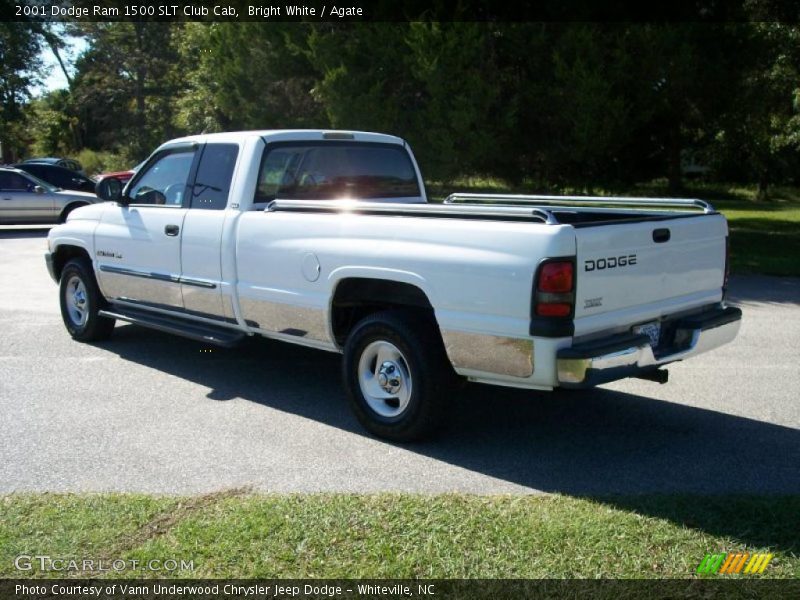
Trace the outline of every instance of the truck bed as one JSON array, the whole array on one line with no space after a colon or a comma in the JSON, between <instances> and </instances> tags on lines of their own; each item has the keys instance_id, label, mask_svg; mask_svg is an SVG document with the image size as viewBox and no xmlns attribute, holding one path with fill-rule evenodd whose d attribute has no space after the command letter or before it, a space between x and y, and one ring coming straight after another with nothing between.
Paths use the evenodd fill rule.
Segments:
<instances>
[{"instance_id":1,"label":"truck bed","mask_svg":"<svg viewBox=\"0 0 800 600\"><path fill-rule=\"evenodd\" d=\"M569 229L573 238L571 255L575 263L575 282L574 310L565 326L556 330L579 340L630 329L632 325L658 322L670 315L717 303L722 299L725 272L727 227L725 219L708 203L698 199L536 196L477 194L452 194L442 204L412 205L394 203L275 200L266 210L278 212L345 213L375 216L525 222L532 223L531 235L551 229Z\"/></svg>"}]
</instances>

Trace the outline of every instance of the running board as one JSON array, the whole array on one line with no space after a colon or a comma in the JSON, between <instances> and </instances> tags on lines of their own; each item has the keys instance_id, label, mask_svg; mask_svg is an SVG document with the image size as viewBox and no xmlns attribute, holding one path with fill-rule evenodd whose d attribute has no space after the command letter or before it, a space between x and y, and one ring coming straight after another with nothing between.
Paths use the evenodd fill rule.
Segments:
<instances>
[{"instance_id":1,"label":"running board","mask_svg":"<svg viewBox=\"0 0 800 600\"><path fill-rule=\"evenodd\" d=\"M244 333L221 327L189 320L184 318L168 316L131 308L116 306L112 309L100 310L99 314L104 317L115 319L202 342L228 348L234 346L246 337Z\"/></svg>"}]
</instances>

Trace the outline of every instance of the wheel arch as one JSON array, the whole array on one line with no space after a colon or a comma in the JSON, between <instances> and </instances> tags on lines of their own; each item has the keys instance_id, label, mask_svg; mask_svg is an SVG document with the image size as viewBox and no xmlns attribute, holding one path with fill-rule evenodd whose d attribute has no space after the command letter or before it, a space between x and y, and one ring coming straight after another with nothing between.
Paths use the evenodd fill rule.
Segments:
<instances>
[{"instance_id":1,"label":"wheel arch","mask_svg":"<svg viewBox=\"0 0 800 600\"><path fill-rule=\"evenodd\" d=\"M71 259L82 258L87 260L91 266L92 263L90 254L84 247L67 243L58 245L52 254L53 264L53 270L57 280L60 280L62 272L64 267Z\"/></svg>"},{"instance_id":2,"label":"wheel arch","mask_svg":"<svg viewBox=\"0 0 800 600\"><path fill-rule=\"evenodd\" d=\"M371 314L392 309L401 309L415 312L436 322L435 311L429 296L422 287L414 283L397 279L375 276L353 275L337 280L332 290L329 314L329 319L332 338L338 346L343 347L351 331L359 321Z\"/></svg>"}]
</instances>

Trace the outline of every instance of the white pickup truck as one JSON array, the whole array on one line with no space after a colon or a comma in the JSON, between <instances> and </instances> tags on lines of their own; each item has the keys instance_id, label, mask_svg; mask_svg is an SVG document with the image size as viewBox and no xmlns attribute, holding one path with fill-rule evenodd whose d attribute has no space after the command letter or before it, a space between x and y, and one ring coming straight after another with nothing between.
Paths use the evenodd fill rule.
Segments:
<instances>
[{"instance_id":1,"label":"white pickup truck","mask_svg":"<svg viewBox=\"0 0 800 600\"><path fill-rule=\"evenodd\" d=\"M123 189L98 190L107 202L78 209L48 235L47 267L60 286L61 311L68 332L79 342L108 338L117 319L227 347L247 336L257 335L344 354L343 378L355 415L370 432L389 439L410 440L428 434L458 399L449 391L457 375L472 381L539 390L561 387L584 388L630 376L666 382L665 364L697 355L735 339L742 313L724 303L727 274L727 223L709 204L698 200L483 195L455 194L442 203L429 203L416 161L404 139L374 133L300 130L209 134L176 139L159 147Z\"/></svg>"}]
</instances>

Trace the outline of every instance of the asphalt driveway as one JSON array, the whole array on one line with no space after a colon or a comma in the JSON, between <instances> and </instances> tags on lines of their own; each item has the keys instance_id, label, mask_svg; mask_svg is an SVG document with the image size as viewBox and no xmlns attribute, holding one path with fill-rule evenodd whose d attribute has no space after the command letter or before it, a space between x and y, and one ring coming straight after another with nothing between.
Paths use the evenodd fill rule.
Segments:
<instances>
[{"instance_id":1,"label":"asphalt driveway","mask_svg":"<svg viewBox=\"0 0 800 600\"><path fill-rule=\"evenodd\" d=\"M504 493L559 492L578 495L661 493L800 493L800 370L798 366L800 331L800 280L762 277L733 277L732 297L744 309L744 323L736 343L671 368L668 385L629 379L588 392L548 394L472 385L453 397L449 425L435 441L411 445L389 444L365 435L351 414L339 383L339 356L267 341L249 343L235 350L221 350L128 325L119 325L111 341L91 346L71 341L58 314L57 290L44 268L45 229L0 228L0 319L0 491L134 491L164 493L191 493L243 486L265 491L384 491Z\"/></svg>"}]
</instances>

